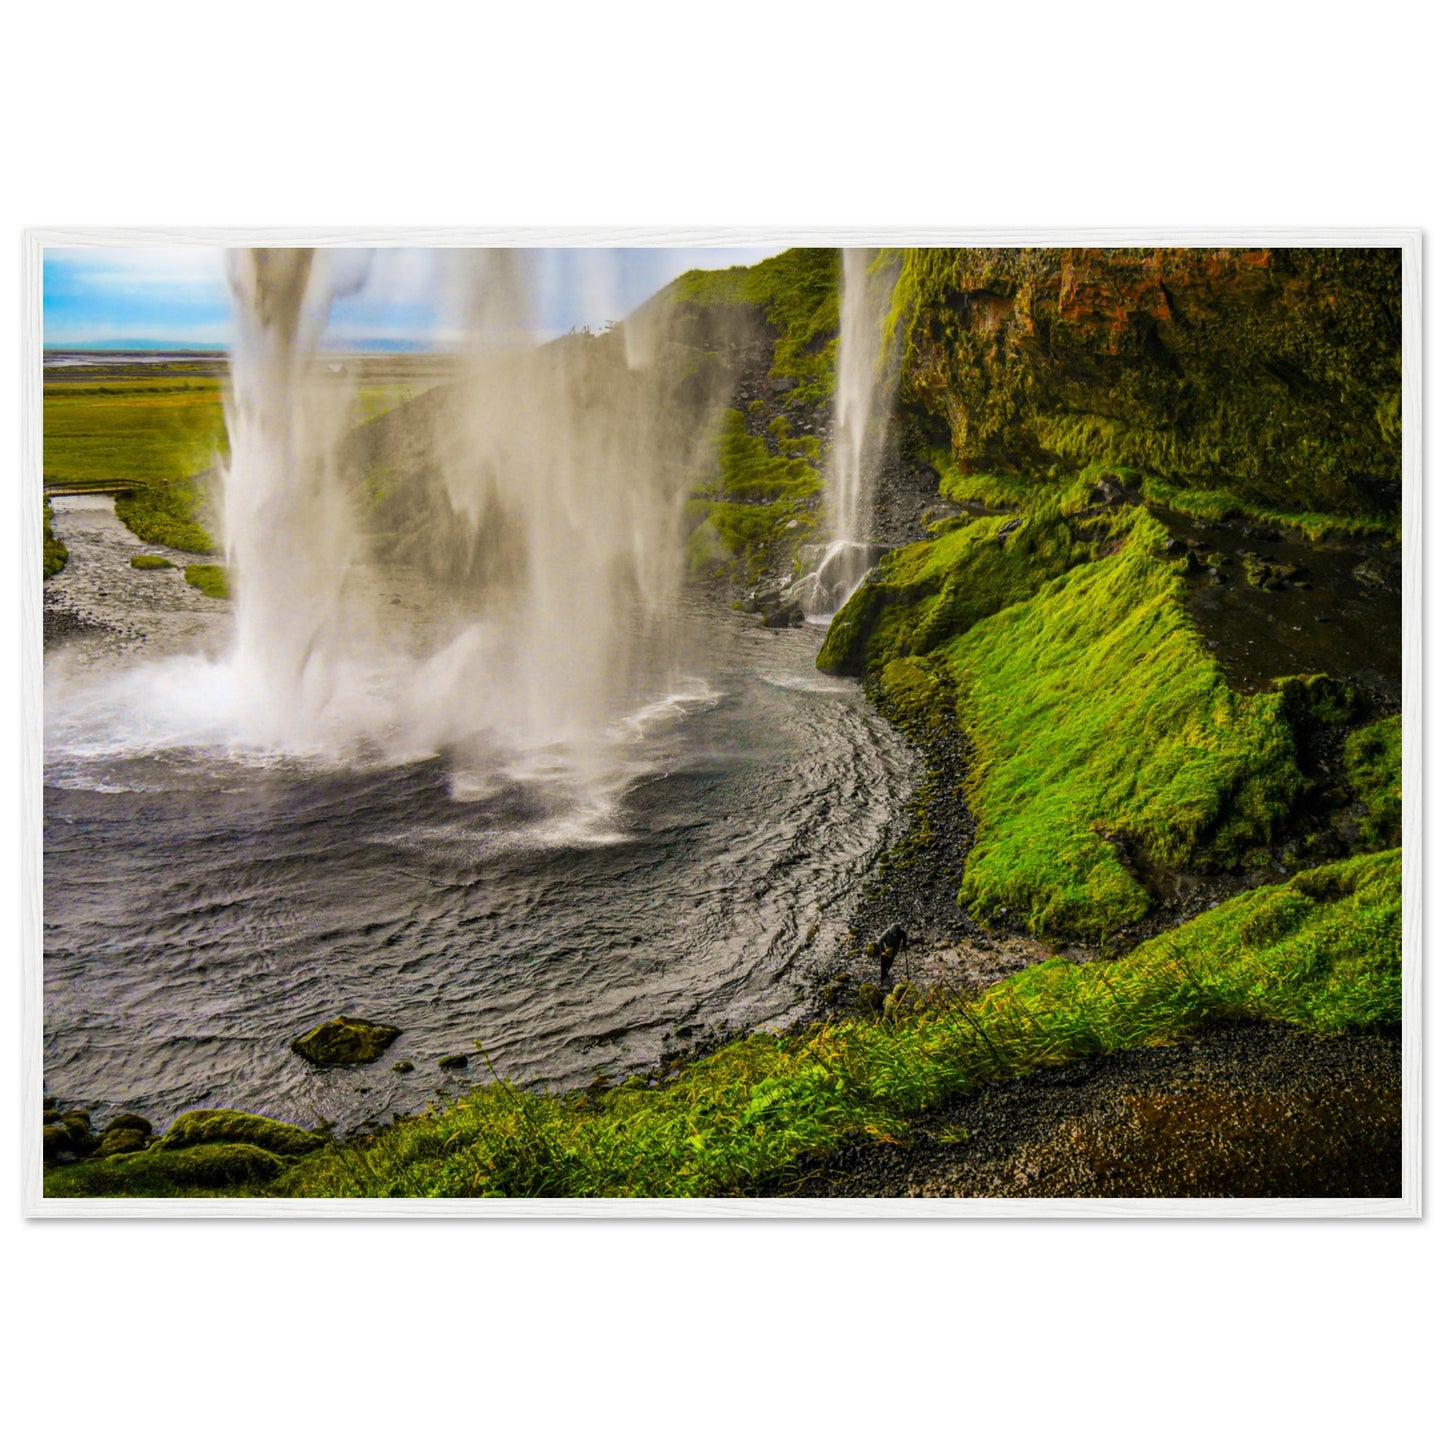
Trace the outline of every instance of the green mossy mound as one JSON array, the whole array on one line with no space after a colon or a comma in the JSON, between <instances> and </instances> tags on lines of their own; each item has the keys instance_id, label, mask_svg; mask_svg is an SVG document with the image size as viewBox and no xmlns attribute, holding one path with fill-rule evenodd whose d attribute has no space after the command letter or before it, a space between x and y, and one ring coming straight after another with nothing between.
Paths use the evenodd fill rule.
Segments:
<instances>
[{"instance_id":1,"label":"green mossy mound","mask_svg":"<svg viewBox=\"0 0 1445 1445\"><path fill-rule=\"evenodd\" d=\"M184 570L184 576L187 583L199 590L208 597L220 600L228 600L231 595L227 569L221 565L211 564L188 564Z\"/></svg>"},{"instance_id":2,"label":"green mossy mound","mask_svg":"<svg viewBox=\"0 0 1445 1445\"><path fill-rule=\"evenodd\" d=\"M121 1128L111 1128L106 1131L97 1150L97 1156L101 1158L141 1151L148 1147L147 1135L138 1130Z\"/></svg>"},{"instance_id":3,"label":"green mossy mound","mask_svg":"<svg viewBox=\"0 0 1445 1445\"><path fill-rule=\"evenodd\" d=\"M314 1028L291 1043L291 1049L309 1062L321 1066L340 1066L370 1063L382 1057L386 1050L403 1031L389 1024L378 1024L361 1019L340 1016Z\"/></svg>"},{"instance_id":4,"label":"green mossy mound","mask_svg":"<svg viewBox=\"0 0 1445 1445\"><path fill-rule=\"evenodd\" d=\"M250 1143L209 1143L171 1153L156 1148L49 1170L44 1183L46 1197L183 1197L191 1195L253 1194L277 1179L287 1167L284 1158Z\"/></svg>"},{"instance_id":5,"label":"green mossy mound","mask_svg":"<svg viewBox=\"0 0 1445 1445\"><path fill-rule=\"evenodd\" d=\"M1146 879L1159 871L1228 868L1274 838L1307 784L1297 760L1296 728L1347 713L1349 701L1305 683L1246 698L1234 693L1188 617L1183 566L1167 552L1168 533L1140 506L1087 507L1099 473L1095 469L1059 486L1033 488L1002 478L975 488L991 503L1022 503L1016 515L959 521L932 539L891 553L835 619L818 661L823 669L863 673L879 683L892 716L914 731L958 727L973 744L966 798L978 827L960 884L959 901L981 921L1022 926L1041 936L1074 936L1100 941L1142 918L1153 905Z\"/></svg>"},{"instance_id":6,"label":"green mossy mound","mask_svg":"<svg viewBox=\"0 0 1445 1445\"><path fill-rule=\"evenodd\" d=\"M291 1156L304 1154L318 1148L322 1142L318 1135L301 1128L265 1117L232 1110L214 1109L187 1112L178 1117L159 1141L158 1147L164 1150L182 1150L209 1143L241 1143L258 1146L272 1154Z\"/></svg>"},{"instance_id":7,"label":"green mossy mound","mask_svg":"<svg viewBox=\"0 0 1445 1445\"><path fill-rule=\"evenodd\" d=\"M132 1130L139 1131L144 1137L153 1134L153 1127L149 1120L137 1114L128 1112L116 1116L107 1122L105 1129L106 1134L116 1130Z\"/></svg>"},{"instance_id":8,"label":"green mossy mound","mask_svg":"<svg viewBox=\"0 0 1445 1445\"><path fill-rule=\"evenodd\" d=\"M152 570L173 569L175 564L165 557L154 554L136 554L130 560L131 567L140 570Z\"/></svg>"}]
</instances>

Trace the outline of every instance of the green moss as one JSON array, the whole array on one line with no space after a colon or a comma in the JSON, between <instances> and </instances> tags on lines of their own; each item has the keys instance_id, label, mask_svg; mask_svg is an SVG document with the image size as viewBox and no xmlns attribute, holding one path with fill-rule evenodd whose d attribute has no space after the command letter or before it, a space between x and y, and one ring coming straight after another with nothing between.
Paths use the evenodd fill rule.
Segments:
<instances>
[{"instance_id":1,"label":"green moss","mask_svg":"<svg viewBox=\"0 0 1445 1445\"><path fill-rule=\"evenodd\" d=\"M212 1143L170 1153L156 1148L51 1170L45 1175L44 1192L50 1198L85 1197L176 1197L226 1195L254 1195L276 1180L286 1168L286 1161L265 1149L246 1143Z\"/></svg>"},{"instance_id":2,"label":"green moss","mask_svg":"<svg viewBox=\"0 0 1445 1445\"><path fill-rule=\"evenodd\" d=\"M138 487L128 494L116 497L116 515L141 541L199 554L214 554L217 550L214 540L199 519L205 498L198 482L178 482Z\"/></svg>"},{"instance_id":3,"label":"green moss","mask_svg":"<svg viewBox=\"0 0 1445 1445\"><path fill-rule=\"evenodd\" d=\"M1138 509L1121 550L1047 584L1029 601L995 615L941 649L938 659L959 688L961 721L976 745L968 796L978 824L959 899L982 919L1003 910L1035 931L1101 937L1147 912L1150 898L1125 861L1173 869L1234 863L1249 846L1269 840L1305 783L1295 763L1294 738L1279 695L1236 696L1188 621L1179 567L1153 556L1168 534Z\"/></svg>"},{"instance_id":4,"label":"green moss","mask_svg":"<svg viewBox=\"0 0 1445 1445\"><path fill-rule=\"evenodd\" d=\"M1141 493L1147 501L1177 511L1201 521L1218 522L1240 517L1300 532L1314 542L1335 537L1399 535L1399 523L1382 517L1332 515L1316 512L1284 511L1250 502L1223 488L1211 490L1173 486L1157 477L1142 477L1140 481Z\"/></svg>"},{"instance_id":5,"label":"green moss","mask_svg":"<svg viewBox=\"0 0 1445 1445\"><path fill-rule=\"evenodd\" d=\"M817 662L821 670L854 675L880 668L892 657L926 654L949 638L965 632L983 618L1031 596L1043 582L1097 555L1100 543L1077 536L1064 518L1061 503L1052 497L1042 503L1032 498L1029 511L1014 519L990 517L962 521L932 539L898 549L884 557L875 579L859 588L836 617ZM1010 521L1018 523L1001 536Z\"/></svg>"},{"instance_id":6,"label":"green moss","mask_svg":"<svg viewBox=\"0 0 1445 1445\"><path fill-rule=\"evenodd\" d=\"M1397 714L1376 721L1351 733L1346 740L1344 758L1350 782L1365 812L1359 826L1361 841L1374 846L1397 846L1400 840L1402 824L1402 747L1401 716Z\"/></svg>"},{"instance_id":7,"label":"green moss","mask_svg":"<svg viewBox=\"0 0 1445 1445\"><path fill-rule=\"evenodd\" d=\"M161 1138L159 1147L163 1149L187 1149L199 1144L220 1142L252 1144L278 1155L304 1154L319 1147L321 1141L317 1135L299 1127L264 1117L233 1110L213 1109L193 1111L180 1115Z\"/></svg>"},{"instance_id":8,"label":"green moss","mask_svg":"<svg viewBox=\"0 0 1445 1445\"><path fill-rule=\"evenodd\" d=\"M838 250L797 248L748 267L687 272L667 292L674 305L697 307L744 306L760 309L776 336L770 375L796 382L788 400L800 402L823 402L831 396L839 320L838 297L840 263Z\"/></svg>"},{"instance_id":9,"label":"green moss","mask_svg":"<svg viewBox=\"0 0 1445 1445\"><path fill-rule=\"evenodd\" d=\"M136 554L130 560L131 567L140 570L174 569L175 564L163 556L152 554Z\"/></svg>"},{"instance_id":10,"label":"green moss","mask_svg":"<svg viewBox=\"0 0 1445 1445\"><path fill-rule=\"evenodd\" d=\"M375 1023L361 1019L339 1016L312 1029L291 1043L292 1050L309 1061L320 1066L354 1065L372 1062L381 1057L402 1031L393 1025Z\"/></svg>"},{"instance_id":11,"label":"green moss","mask_svg":"<svg viewBox=\"0 0 1445 1445\"><path fill-rule=\"evenodd\" d=\"M918 249L901 252L892 321L903 336L902 399L947 429L952 457L965 470L1045 471L1100 461L1149 473L1189 492L1220 491L1317 533L1361 522L1391 526L1398 509L1401 283L1399 251L1356 249Z\"/></svg>"},{"instance_id":12,"label":"green moss","mask_svg":"<svg viewBox=\"0 0 1445 1445\"><path fill-rule=\"evenodd\" d=\"M188 564L184 570L184 576L187 583L201 591L205 596L226 601L231 595L227 570L224 566L213 564Z\"/></svg>"},{"instance_id":13,"label":"green moss","mask_svg":"<svg viewBox=\"0 0 1445 1445\"><path fill-rule=\"evenodd\" d=\"M68 548L55 537L52 530L53 512L50 503L47 499L43 505L43 578L47 579L61 571L68 560Z\"/></svg>"},{"instance_id":14,"label":"green moss","mask_svg":"<svg viewBox=\"0 0 1445 1445\"><path fill-rule=\"evenodd\" d=\"M802 444L814 438L792 438L784 418L776 418L769 429L779 450L773 451L764 439L749 432L744 414L734 409L725 413L718 437L716 470L699 488L689 506L688 560L692 575L737 562L752 576L785 550L809 539L816 525L815 503L823 487L821 473L809 458L815 453Z\"/></svg>"}]
</instances>

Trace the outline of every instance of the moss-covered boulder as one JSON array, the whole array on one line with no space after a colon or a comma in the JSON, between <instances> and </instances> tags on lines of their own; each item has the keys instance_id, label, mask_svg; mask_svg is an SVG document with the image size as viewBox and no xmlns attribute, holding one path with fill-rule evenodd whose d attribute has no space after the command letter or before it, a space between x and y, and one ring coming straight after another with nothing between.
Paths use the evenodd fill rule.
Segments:
<instances>
[{"instance_id":1,"label":"moss-covered boulder","mask_svg":"<svg viewBox=\"0 0 1445 1445\"><path fill-rule=\"evenodd\" d=\"M107 1122L104 1132L108 1134L114 1131L138 1131L143 1136L149 1136L154 1132L152 1124L142 1116L128 1112L116 1116Z\"/></svg>"},{"instance_id":2,"label":"moss-covered boulder","mask_svg":"<svg viewBox=\"0 0 1445 1445\"><path fill-rule=\"evenodd\" d=\"M181 1187L204 1187L235 1186L268 1182L285 1170L285 1161L274 1153L248 1142L202 1144L174 1154L157 1156L155 1151L149 1151L134 1167L150 1172L155 1171Z\"/></svg>"},{"instance_id":3,"label":"moss-covered boulder","mask_svg":"<svg viewBox=\"0 0 1445 1445\"><path fill-rule=\"evenodd\" d=\"M62 1126L56 1125L47 1125L43 1130L43 1157L47 1160L52 1160L71 1152L69 1132Z\"/></svg>"},{"instance_id":4,"label":"moss-covered boulder","mask_svg":"<svg viewBox=\"0 0 1445 1445\"><path fill-rule=\"evenodd\" d=\"M183 1114L176 1119L159 1142L162 1149L171 1150L190 1149L198 1145L213 1143L242 1143L255 1145L273 1154L291 1156L308 1153L319 1147L323 1141L318 1135L302 1128L265 1117L234 1110L198 1110Z\"/></svg>"},{"instance_id":5,"label":"moss-covered boulder","mask_svg":"<svg viewBox=\"0 0 1445 1445\"><path fill-rule=\"evenodd\" d=\"M138 570L150 570L173 569L175 564L165 557L155 554L136 554L130 560L131 567Z\"/></svg>"},{"instance_id":6,"label":"moss-covered boulder","mask_svg":"<svg viewBox=\"0 0 1445 1445\"><path fill-rule=\"evenodd\" d=\"M370 1063L380 1058L402 1031L397 1027L344 1016L319 1025L291 1043L292 1050L310 1062L322 1066L334 1066Z\"/></svg>"},{"instance_id":7,"label":"moss-covered boulder","mask_svg":"<svg viewBox=\"0 0 1445 1445\"><path fill-rule=\"evenodd\" d=\"M96 1152L98 1157L103 1158L146 1150L148 1143L147 1135L136 1129L108 1129L103 1136Z\"/></svg>"}]
</instances>

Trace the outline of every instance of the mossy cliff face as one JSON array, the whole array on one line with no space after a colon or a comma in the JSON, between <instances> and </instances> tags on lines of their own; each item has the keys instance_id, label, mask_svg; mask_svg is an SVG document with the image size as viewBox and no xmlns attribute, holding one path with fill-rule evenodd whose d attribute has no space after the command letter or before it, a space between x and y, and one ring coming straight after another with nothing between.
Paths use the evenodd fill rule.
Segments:
<instances>
[{"instance_id":1,"label":"mossy cliff face","mask_svg":"<svg viewBox=\"0 0 1445 1445\"><path fill-rule=\"evenodd\" d=\"M922 249L903 251L892 319L903 354L902 402L926 416L959 470L999 469L1039 474L1101 462L1132 467L1196 487L1226 489L1252 502L1287 510L1388 516L1397 510L1401 475L1400 426L1401 261L1398 250L1080 249Z\"/></svg>"}]
</instances>

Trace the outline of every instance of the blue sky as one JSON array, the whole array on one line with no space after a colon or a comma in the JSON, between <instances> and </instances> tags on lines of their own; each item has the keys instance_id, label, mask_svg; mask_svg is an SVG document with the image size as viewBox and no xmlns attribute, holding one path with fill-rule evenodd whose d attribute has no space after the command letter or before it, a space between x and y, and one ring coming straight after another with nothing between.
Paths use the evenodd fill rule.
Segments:
<instances>
[{"instance_id":1,"label":"blue sky","mask_svg":"<svg viewBox=\"0 0 1445 1445\"><path fill-rule=\"evenodd\" d=\"M230 301L225 276L225 253L220 249L180 246L163 248L47 247L44 260L44 331L46 348L103 348L147 343L163 347L224 347L230 338ZM531 253L538 281L536 325L539 337L553 336L575 325L597 325L620 318L685 269L750 264L780 248L561 248ZM334 303L323 344L338 349L424 349L449 346L459 339L449 298L455 295L455 253L440 249L394 248L347 254L359 263L369 259L363 286Z\"/></svg>"}]
</instances>

